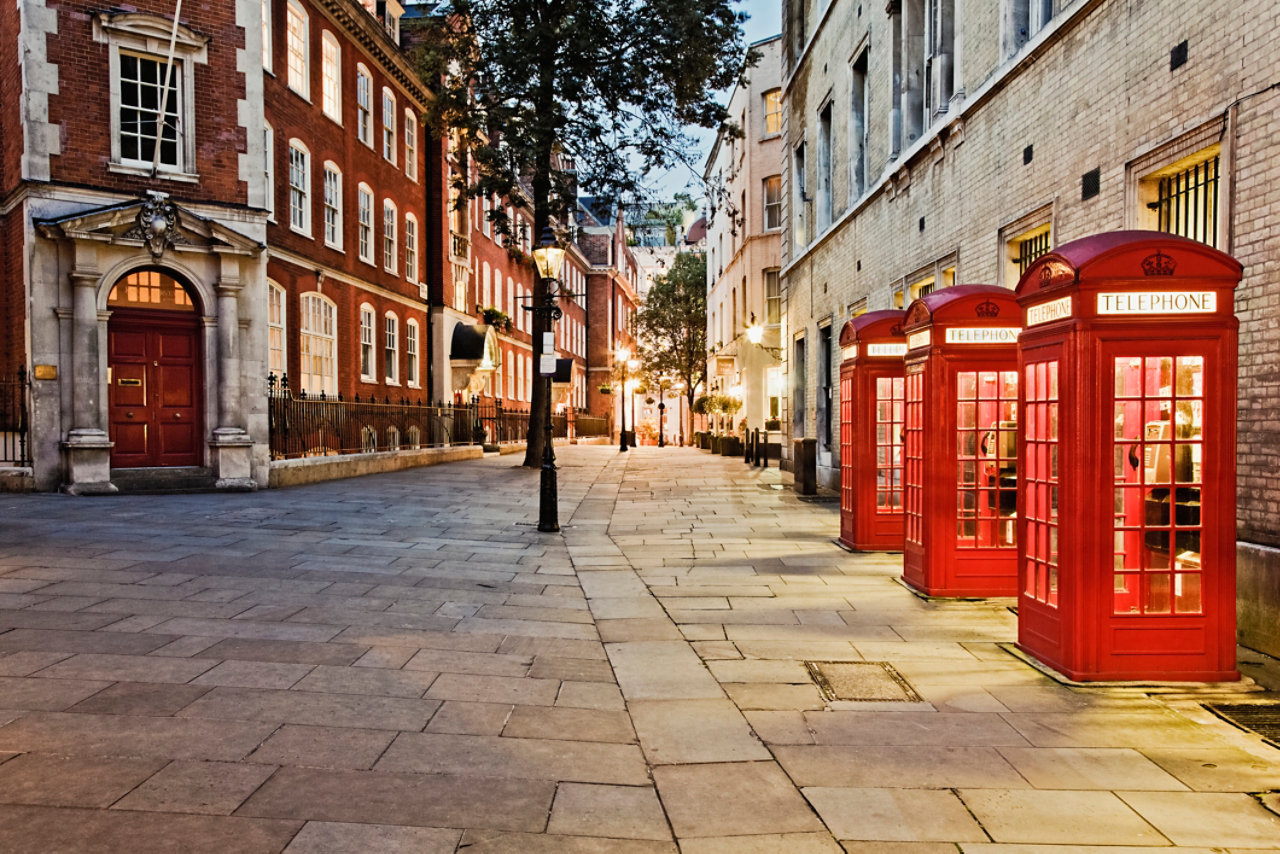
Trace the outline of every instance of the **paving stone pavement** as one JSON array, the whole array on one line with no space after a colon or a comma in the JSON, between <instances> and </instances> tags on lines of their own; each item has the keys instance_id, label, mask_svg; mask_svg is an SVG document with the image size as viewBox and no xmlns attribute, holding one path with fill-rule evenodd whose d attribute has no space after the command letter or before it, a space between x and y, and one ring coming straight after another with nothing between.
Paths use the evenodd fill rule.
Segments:
<instances>
[{"instance_id":1,"label":"paving stone pavement","mask_svg":"<svg viewBox=\"0 0 1280 854\"><path fill-rule=\"evenodd\" d=\"M835 504L804 503L780 487L784 475L689 449L560 448L560 536L535 532L539 476L507 456L258 494L107 497L0 496L0 852L581 852L999 854L1280 851L1280 751L1205 712L1196 694L1061 686L1001 648L1017 634L1009 601L924 601L898 585L899 556L846 554L831 542L839 527ZM828 701L803 662L887 662L921 700Z\"/></svg>"}]
</instances>

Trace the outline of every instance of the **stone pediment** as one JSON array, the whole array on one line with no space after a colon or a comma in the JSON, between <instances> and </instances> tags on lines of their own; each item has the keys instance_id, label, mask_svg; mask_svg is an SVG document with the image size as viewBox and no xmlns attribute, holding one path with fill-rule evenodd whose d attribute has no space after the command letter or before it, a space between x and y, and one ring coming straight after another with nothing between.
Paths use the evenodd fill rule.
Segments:
<instances>
[{"instance_id":1,"label":"stone pediment","mask_svg":"<svg viewBox=\"0 0 1280 854\"><path fill-rule=\"evenodd\" d=\"M264 249L262 244L222 224L193 212L159 194L153 194L146 198L80 211L53 218L36 219L33 223L44 237L55 240L86 240L119 245L146 247L154 258L161 258L166 251L255 255Z\"/></svg>"}]
</instances>

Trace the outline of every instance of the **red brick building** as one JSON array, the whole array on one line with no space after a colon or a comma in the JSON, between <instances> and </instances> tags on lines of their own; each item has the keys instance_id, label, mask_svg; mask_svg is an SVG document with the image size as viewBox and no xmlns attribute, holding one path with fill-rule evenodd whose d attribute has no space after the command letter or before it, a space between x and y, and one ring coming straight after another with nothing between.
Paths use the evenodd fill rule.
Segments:
<instances>
[{"instance_id":1,"label":"red brick building","mask_svg":"<svg viewBox=\"0 0 1280 854\"><path fill-rule=\"evenodd\" d=\"M440 216L438 209L428 209L425 181L428 148L420 119L428 96L399 48L396 4L386 4L383 16L346 0L273 0L267 33L270 47L263 56L268 172L273 201L268 210L267 239L271 249L268 271L269 371L287 374L294 392L380 399L425 398L428 269L425 260L424 234Z\"/></svg>"}]
</instances>

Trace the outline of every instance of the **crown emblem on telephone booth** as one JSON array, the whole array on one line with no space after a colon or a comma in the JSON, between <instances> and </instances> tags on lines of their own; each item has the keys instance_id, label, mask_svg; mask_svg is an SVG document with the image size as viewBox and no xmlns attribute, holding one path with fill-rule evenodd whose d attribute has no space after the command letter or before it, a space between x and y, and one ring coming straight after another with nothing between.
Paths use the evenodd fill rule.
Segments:
<instances>
[{"instance_id":1,"label":"crown emblem on telephone booth","mask_svg":"<svg viewBox=\"0 0 1280 854\"><path fill-rule=\"evenodd\" d=\"M1173 258L1158 251L1143 260L1141 264L1145 276L1172 276L1176 268L1176 263Z\"/></svg>"},{"instance_id":2,"label":"crown emblem on telephone booth","mask_svg":"<svg viewBox=\"0 0 1280 854\"><path fill-rule=\"evenodd\" d=\"M903 334L902 325L900 324L894 324L890 329L890 336L900 336Z\"/></svg>"},{"instance_id":3,"label":"crown emblem on telephone booth","mask_svg":"<svg viewBox=\"0 0 1280 854\"><path fill-rule=\"evenodd\" d=\"M996 318L1000 313L1000 306L989 299L975 306L975 313L978 318Z\"/></svg>"}]
</instances>

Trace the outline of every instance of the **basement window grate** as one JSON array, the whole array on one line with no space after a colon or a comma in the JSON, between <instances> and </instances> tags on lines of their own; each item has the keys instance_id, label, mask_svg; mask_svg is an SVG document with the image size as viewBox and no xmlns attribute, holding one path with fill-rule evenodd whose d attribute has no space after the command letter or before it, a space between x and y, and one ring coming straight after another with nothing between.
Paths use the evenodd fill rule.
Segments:
<instances>
[{"instance_id":1,"label":"basement window grate","mask_svg":"<svg viewBox=\"0 0 1280 854\"><path fill-rule=\"evenodd\" d=\"M827 701L904 702L924 702L891 664L884 662L856 662L804 661L805 666L813 680Z\"/></svg>"},{"instance_id":2,"label":"basement window grate","mask_svg":"<svg viewBox=\"0 0 1280 854\"><path fill-rule=\"evenodd\" d=\"M1257 734L1274 747L1280 748L1280 703L1205 704L1204 708L1226 721L1240 728Z\"/></svg>"}]
</instances>

